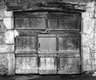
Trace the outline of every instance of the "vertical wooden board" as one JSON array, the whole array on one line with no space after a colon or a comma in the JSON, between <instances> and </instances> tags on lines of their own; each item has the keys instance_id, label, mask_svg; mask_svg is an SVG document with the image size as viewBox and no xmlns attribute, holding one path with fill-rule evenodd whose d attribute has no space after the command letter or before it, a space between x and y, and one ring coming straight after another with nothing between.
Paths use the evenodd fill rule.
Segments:
<instances>
[{"instance_id":1,"label":"vertical wooden board","mask_svg":"<svg viewBox=\"0 0 96 80\"><path fill-rule=\"evenodd\" d=\"M40 57L40 61L39 65L40 63L39 68L39 74L56 74L57 70L56 59L55 57Z\"/></svg>"},{"instance_id":2,"label":"vertical wooden board","mask_svg":"<svg viewBox=\"0 0 96 80\"><path fill-rule=\"evenodd\" d=\"M56 52L56 38L52 37L54 38L39 38L39 44L38 42L39 46L38 45L39 49L38 47L40 53L47 53L45 52L50 53L51 52L52 53Z\"/></svg>"},{"instance_id":3,"label":"vertical wooden board","mask_svg":"<svg viewBox=\"0 0 96 80\"><path fill-rule=\"evenodd\" d=\"M25 37L17 37L16 40L16 53L21 52L31 52L34 51L32 52L36 51L36 40L37 42L36 37L31 37L27 36Z\"/></svg>"},{"instance_id":4,"label":"vertical wooden board","mask_svg":"<svg viewBox=\"0 0 96 80\"><path fill-rule=\"evenodd\" d=\"M59 63L58 68L58 73L61 74L75 74L80 73L80 58L59 58L59 60L58 65Z\"/></svg>"},{"instance_id":5,"label":"vertical wooden board","mask_svg":"<svg viewBox=\"0 0 96 80\"><path fill-rule=\"evenodd\" d=\"M38 73L37 61L37 57L16 57L16 68L15 72L18 74L23 73L21 74L30 73Z\"/></svg>"}]
</instances>

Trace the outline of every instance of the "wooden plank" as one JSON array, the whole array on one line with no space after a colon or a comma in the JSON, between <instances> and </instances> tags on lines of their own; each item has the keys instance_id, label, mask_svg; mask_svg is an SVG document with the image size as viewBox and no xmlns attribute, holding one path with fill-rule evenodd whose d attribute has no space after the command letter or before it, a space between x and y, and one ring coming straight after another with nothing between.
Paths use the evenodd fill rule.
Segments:
<instances>
[{"instance_id":1,"label":"wooden plank","mask_svg":"<svg viewBox=\"0 0 96 80\"><path fill-rule=\"evenodd\" d=\"M14 17L18 18L22 18L26 17L26 18L30 17L30 18L34 17L41 18L45 18L47 13L49 12L30 12L32 11L28 12L30 11L26 12L22 11L24 12L15 11L17 12L14 12Z\"/></svg>"},{"instance_id":2,"label":"wooden plank","mask_svg":"<svg viewBox=\"0 0 96 80\"><path fill-rule=\"evenodd\" d=\"M24 29L26 30L17 29L18 33L19 31L19 36L32 36L36 35L36 36L41 33L44 33L46 31L44 30L31 30L33 29L28 30Z\"/></svg>"},{"instance_id":3,"label":"wooden plank","mask_svg":"<svg viewBox=\"0 0 96 80\"><path fill-rule=\"evenodd\" d=\"M74 18L67 18L63 19L62 17L62 19L58 19L59 27L59 29L78 29L79 31L80 27L80 23L81 25L80 20L81 19L76 18L72 17Z\"/></svg>"},{"instance_id":4,"label":"wooden plank","mask_svg":"<svg viewBox=\"0 0 96 80\"><path fill-rule=\"evenodd\" d=\"M45 29L45 19L43 18L38 18L32 17L34 18L30 17L26 17L28 18L24 17L22 18L15 18L15 25L16 29Z\"/></svg>"},{"instance_id":5,"label":"wooden plank","mask_svg":"<svg viewBox=\"0 0 96 80\"><path fill-rule=\"evenodd\" d=\"M80 18L78 15L79 14L62 14L58 13L60 14L57 13L55 14L50 15L49 13L49 16L51 16L48 20L48 25L49 29L69 29L74 30L72 29L79 30L80 28L80 23L81 25ZM66 16L65 17L65 15L66 15ZM58 24L57 25L57 23L58 23Z\"/></svg>"},{"instance_id":6,"label":"wooden plank","mask_svg":"<svg viewBox=\"0 0 96 80\"><path fill-rule=\"evenodd\" d=\"M19 74L23 73L21 74L32 73L38 73L37 61L37 57L32 56L34 57L31 56L31 57L26 56L28 57L16 57L16 68L15 73Z\"/></svg>"},{"instance_id":7,"label":"wooden plank","mask_svg":"<svg viewBox=\"0 0 96 80\"><path fill-rule=\"evenodd\" d=\"M75 14L77 13L72 14L74 13L68 13L58 12L54 13L56 12L49 12L48 17L49 18L71 18L75 17L76 18L80 18L80 14Z\"/></svg>"},{"instance_id":8,"label":"wooden plank","mask_svg":"<svg viewBox=\"0 0 96 80\"><path fill-rule=\"evenodd\" d=\"M58 74L76 74L80 73L80 58L63 58L59 57L58 68Z\"/></svg>"},{"instance_id":9,"label":"wooden plank","mask_svg":"<svg viewBox=\"0 0 96 80\"><path fill-rule=\"evenodd\" d=\"M39 74L56 74L57 72L57 67L56 62L57 64L56 59L55 57L40 57L39 70Z\"/></svg>"},{"instance_id":10,"label":"wooden plank","mask_svg":"<svg viewBox=\"0 0 96 80\"><path fill-rule=\"evenodd\" d=\"M78 51L61 51L63 52L58 52L58 56L61 57L68 58L66 57L73 58L80 58L81 56L80 57L80 52Z\"/></svg>"},{"instance_id":11,"label":"wooden plank","mask_svg":"<svg viewBox=\"0 0 96 80\"><path fill-rule=\"evenodd\" d=\"M17 37L16 40L16 53L22 53L27 52L28 53L32 52L36 52L36 48L37 50L36 45L37 40L36 37L32 36L34 37L30 36L32 37L28 36L30 37L26 36L27 37L22 36L24 37Z\"/></svg>"}]
</instances>

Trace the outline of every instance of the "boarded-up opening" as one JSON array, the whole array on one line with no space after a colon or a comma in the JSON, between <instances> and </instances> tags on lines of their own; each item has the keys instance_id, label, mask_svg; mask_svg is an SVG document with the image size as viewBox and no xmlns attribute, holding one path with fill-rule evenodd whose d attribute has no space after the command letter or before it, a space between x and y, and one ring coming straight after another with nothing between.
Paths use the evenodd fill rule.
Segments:
<instances>
[{"instance_id":1,"label":"boarded-up opening","mask_svg":"<svg viewBox=\"0 0 96 80\"><path fill-rule=\"evenodd\" d=\"M15 29L19 32L19 36L17 36L15 40L16 46L15 44L16 62L16 67L15 72L18 74L23 73L21 74L25 74L29 73L32 74L36 73L43 74L75 74L80 73L81 60L80 41L80 28L81 24L80 17L81 17L79 13L72 13L54 12L33 12L29 11L31 12L16 12L14 13L15 21ZM34 53L37 56L33 56Z\"/></svg>"}]
</instances>

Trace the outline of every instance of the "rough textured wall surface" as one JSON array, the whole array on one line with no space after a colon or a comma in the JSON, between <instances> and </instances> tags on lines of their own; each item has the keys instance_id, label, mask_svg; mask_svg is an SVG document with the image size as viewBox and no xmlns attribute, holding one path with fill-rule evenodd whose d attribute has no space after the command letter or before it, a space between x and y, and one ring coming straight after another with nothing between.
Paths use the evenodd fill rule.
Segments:
<instances>
[{"instance_id":1,"label":"rough textured wall surface","mask_svg":"<svg viewBox=\"0 0 96 80\"><path fill-rule=\"evenodd\" d=\"M13 15L12 11L6 11L6 6L0 4L0 74L12 74L10 75L14 74L15 59L14 50L14 37L19 34L14 30L13 19ZM88 3L87 5L87 9L86 12L82 13L82 19L83 17L82 26L82 33L81 31L82 35L81 33L82 37L82 53L83 71L92 71L96 70L96 62L95 64L96 60L96 37L95 39L96 35L96 29L95 27L96 23L95 16L96 18L95 11L95 4L93 1L92 3ZM27 0L22 0L25 1ZM9 1L11 0L7 0ZM14 1L16 0L12 0ZM19 1L21 0L17 0ZM37 1L39 0L35 0ZM42 1L44 0L40 0ZM69 1L71 0L67 0ZM2 2L3 4L3 1ZM18 3L19 5L19 2Z\"/></svg>"},{"instance_id":2,"label":"rough textured wall surface","mask_svg":"<svg viewBox=\"0 0 96 80\"><path fill-rule=\"evenodd\" d=\"M95 69L95 63L96 65L95 60L96 62L95 55L95 44L96 46L95 41L96 43L95 38L95 34L96 36L95 29L96 25L94 24L96 23L95 16L96 12L95 14L95 2L91 2L93 3L88 3L86 7L87 7L87 8L86 12L82 13L82 19L83 17L82 24L83 22L82 27L82 50L83 56L82 54L83 58L83 70L86 71L94 71Z\"/></svg>"},{"instance_id":3,"label":"rough textured wall surface","mask_svg":"<svg viewBox=\"0 0 96 80\"><path fill-rule=\"evenodd\" d=\"M43 7L44 8L44 7L47 7L48 8L48 5L50 7L50 4L49 3L55 3L55 4L51 5L51 7L54 6L56 4L56 2L60 2L62 4L62 3L72 3L72 4L80 4L80 5L86 4L87 2L90 2L95 0L5 0L5 3L8 6L8 10L28 10L29 9L29 10L36 9L36 8L42 8ZM78 6L76 5L77 6L73 5L73 6L75 6L76 8L78 8ZM63 4L63 6L66 4ZM62 5L59 5L59 7ZM79 9L80 9L80 6L79 6ZM82 6L81 6L81 9L82 9ZM65 9L65 6L64 9ZM47 3L48 3L48 4ZM58 5L58 4L57 4ZM56 6L55 6L56 7ZM72 8L72 7L71 8Z\"/></svg>"},{"instance_id":4,"label":"rough textured wall surface","mask_svg":"<svg viewBox=\"0 0 96 80\"><path fill-rule=\"evenodd\" d=\"M12 74L13 64L15 58L14 57L14 35L16 35L12 32L15 32L11 29L13 29L13 16L11 11L6 11L6 7L3 3L3 1L5 0L0 0L1 1L2 1L2 5L0 1L0 75L1 74Z\"/></svg>"}]
</instances>

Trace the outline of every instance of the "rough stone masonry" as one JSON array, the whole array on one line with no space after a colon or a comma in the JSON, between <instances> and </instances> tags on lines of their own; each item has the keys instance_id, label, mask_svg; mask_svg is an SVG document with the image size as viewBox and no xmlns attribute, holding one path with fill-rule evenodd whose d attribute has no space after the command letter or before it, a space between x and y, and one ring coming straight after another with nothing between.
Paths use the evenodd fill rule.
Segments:
<instances>
[{"instance_id":1,"label":"rough stone masonry","mask_svg":"<svg viewBox=\"0 0 96 80\"><path fill-rule=\"evenodd\" d=\"M16 73L14 73L15 65L15 60L14 47L15 43L14 42L14 38L18 35L20 34L15 30L14 29L14 23L13 12L15 11L7 11L6 6L7 5L2 5L0 2L0 74L7 74L12 75ZM82 35L81 40L82 56L82 67L83 71L91 71L95 72L96 70L96 2L92 1L94 2L90 2L86 3L86 12L83 12L82 15L82 20L81 25L82 23L81 37Z\"/></svg>"}]
</instances>

